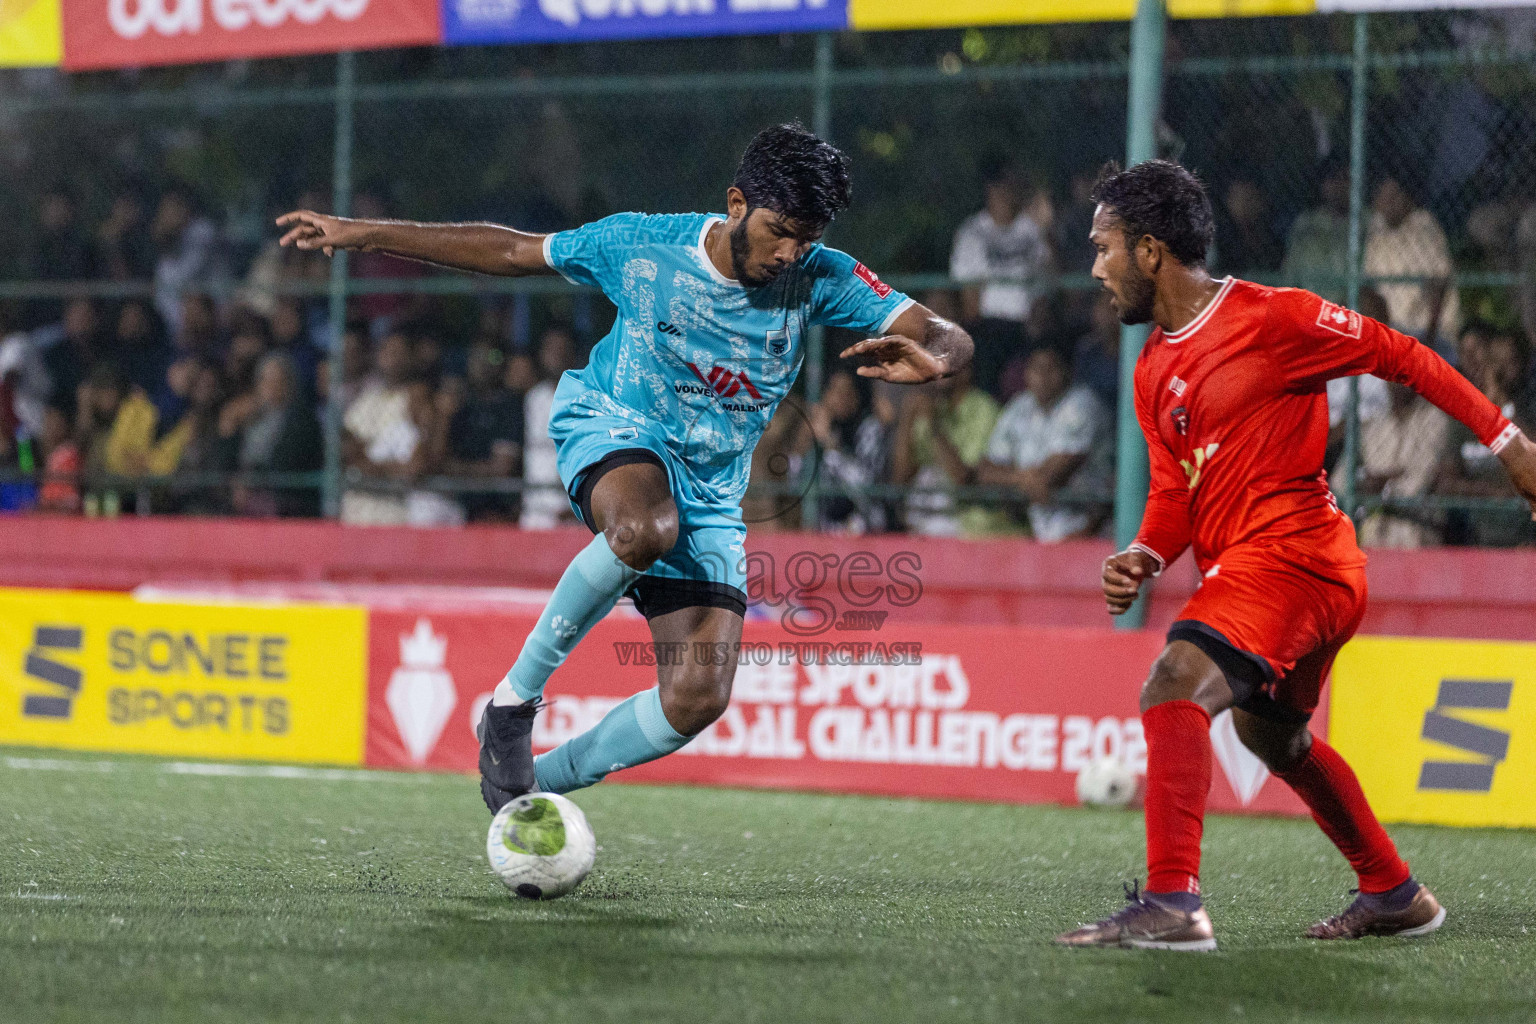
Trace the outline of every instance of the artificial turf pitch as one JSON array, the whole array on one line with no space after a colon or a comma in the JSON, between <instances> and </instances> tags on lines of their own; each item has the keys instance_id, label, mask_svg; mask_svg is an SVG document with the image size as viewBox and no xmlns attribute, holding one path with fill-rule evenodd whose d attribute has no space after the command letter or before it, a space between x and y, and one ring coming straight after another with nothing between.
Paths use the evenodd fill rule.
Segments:
<instances>
[{"instance_id":1,"label":"artificial turf pitch","mask_svg":"<svg viewBox=\"0 0 1536 1024\"><path fill-rule=\"evenodd\" d=\"M1529 832L1396 827L1394 837L1450 909L1446 927L1429 939L1320 944L1299 935L1313 919L1343 907L1352 877L1311 822L1213 817L1207 828L1205 882L1221 949L1215 954L1056 950L1052 934L1115 908L1120 881L1141 871L1141 826L1138 814L612 784L577 795L602 845L594 874L571 898L536 905L510 897L483 860L487 818L474 781L463 777L332 771L287 777L193 774L220 769L148 759L79 757L9 749L0 762L0 1020L33 1021L704 1021L1325 1021L1536 1020L1536 836Z\"/></svg>"}]
</instances>

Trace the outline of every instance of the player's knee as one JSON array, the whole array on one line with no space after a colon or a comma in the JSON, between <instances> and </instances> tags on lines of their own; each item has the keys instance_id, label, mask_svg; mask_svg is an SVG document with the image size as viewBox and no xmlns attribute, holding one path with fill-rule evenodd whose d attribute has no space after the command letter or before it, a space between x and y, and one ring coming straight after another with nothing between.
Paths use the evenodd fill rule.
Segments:
<instances>
[{"instance_id":1,"label":"player's knee","mask_svg":"<svg viewBox=\"0 0 1536 1024\"><path fill-rule=\"evenodd\" d=\"M1271 772L1282 773L1292 768L1306 757L1312 742L1311 733L1305 725L1297 727L1276 723L1237 709L1233 712L1233 722L1237 736L1244 746L1262 761Z\"/></svg>"},{"instance_id":2,"label":"player's knee","mask_svg":"<svg viewBox=\"0 0 1536 1024\"><path fill-rule=\"evenodd\" d=\"M627 517L612 525L606 531L608 542L616 557L632 568L643 571L669 552L676 543L678 534L678 524L676 510L669 506L644 515Z\"/></svg>"},{"instance_id":3,"label":"player's knee","mask_svg":"<svg viewBox=\"0 0 1536 1024\"><path fill-rule=\"evenodd\" d=\"M1141 689L1140 710L1145 712L1160 704L1180 700L1197 702L1213 716L1230 704L1230 691L1219 671L1209 657L1188 642L1176 640L1168 645L1155 662Z\"/></svg>"},{"instance_id":4,"label":"player's knee","mask_svg":"<svg viewBox=\"0 0 1536 1024\"><path fill-rule=\"evenodd\" d=\"M731 675L717 666L697 665L679 674L662 691L663 707L670 724L680 733L689 736L697 734L720 717L728 707L731 691Z\"/></svg>"}]
</instances>

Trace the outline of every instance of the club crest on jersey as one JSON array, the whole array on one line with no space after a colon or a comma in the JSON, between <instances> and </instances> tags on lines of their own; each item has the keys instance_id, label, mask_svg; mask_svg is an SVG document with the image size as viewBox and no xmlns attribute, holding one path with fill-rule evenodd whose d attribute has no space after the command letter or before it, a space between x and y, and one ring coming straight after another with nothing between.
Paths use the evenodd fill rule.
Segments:
<instances>
[{"instance_id":1,"label":"club crest on jersey","mask_svg":"<svg viewBox=\"0 0 1536 1024\"><path fill-rule=\"evenodd\" d=\"M1187 408L1182 405L1171 410L1170 415L1172 419L1176 430L1181 437L1187 435L1189 427L1189 416Z\"/></svg>"},{"instance_id":2,"label":"club crest on jersey","mask_svg":"<svg viewBox=\"0 0 1536 1024\"><path fill-rule=\"evenodd\" d=\"M882 299L888 297L893 289L888 285L881 281L873 271L860 262L854 268L855 275L859 278Z\"/></svg>"},{"instance_id":3,"label":"club crest on jersey","mask_svg":"<svg viewBox=\"0 0 1536 1024\"><path fill-rule=\"evenodd\" d=\"M1321 302L1321 307L1317 322L1318 326L1352 339L1360 339L1362 330L1362 318L1360 314L1325 300Z\"/></svg>"},{"instance_id":4,"label":"club crest on jersey","mask_svg":"<svg viewBox=\"0 0 1536 1024\"><path fill-rule=\"evenodd\" d=\"M766 332L766 346L768 354L775 356L782 356L787 352L790 342L789 331L787 327L779 330L773 330Z\"/></svg>"}]
</instances>

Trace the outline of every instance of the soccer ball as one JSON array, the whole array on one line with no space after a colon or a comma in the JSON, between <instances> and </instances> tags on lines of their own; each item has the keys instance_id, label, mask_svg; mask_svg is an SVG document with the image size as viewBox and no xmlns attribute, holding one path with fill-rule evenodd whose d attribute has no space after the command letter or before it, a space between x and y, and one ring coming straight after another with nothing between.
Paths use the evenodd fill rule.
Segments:
<instances>
[{"instance_id":1,"label":"soccer ball","mask_svg":"<svg viewBox=\"0 0 1536 1024\"><path fill-rule=\"evenodd\" d=\"M553 793L537 792L517 797L505 805L494 817L487 839L487 855L491 867L510 890L520 897L536 900L554 899L570 893L584 880L593 866L596 850L595 838L582 810L565 797Z\"/></svg>"},{"instance_id":2,"label":"soccer ball","mask_svg":"<svg viewBox=\"0 0 1536 1024\"><path fill-rule=\"evenodd\" d=\"M1137 788L1137 777L1116 757L1098 757L1080 770L1076 780L1076 794L1080 803L1088 806L1123 807L1133 799Z\"/></svg>"}]
</instances>

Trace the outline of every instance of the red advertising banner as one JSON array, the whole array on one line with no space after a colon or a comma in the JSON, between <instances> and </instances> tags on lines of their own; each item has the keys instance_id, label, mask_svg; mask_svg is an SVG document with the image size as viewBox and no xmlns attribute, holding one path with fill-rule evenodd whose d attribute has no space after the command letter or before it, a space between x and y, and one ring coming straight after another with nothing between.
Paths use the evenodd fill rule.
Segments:
<instances>
[{"instance_id":1,"label":"red advertising banner","mask_svg":"<svg viewBox=\"0 0 1536 1024\"><path fill-rule=\"evenodd\" d=\"M63 0L64 67L70 71L324 52L439 43L442 39L439 0Z\"/></svg>"},{"instance_id":2,"label":"red advertising banner","mask_svg":"<svg viewBox=\"0 0 1536 1024\"><path fill-rule=\"evenodd\" d=\"M1076 773L1096 756L1115 754L1139 774L1145 772L1145 744L1137 707L1138 687L1163 641L1157 634L1103 630L901 624L899 630L796 635L778 622L748 622L730 707L722 718L676 755L620 773L613 779L1030 803L1072 803ZM518 615L396 611L371 613L366 763L373 766L474 772L478 761L474 723L536 620ZM595 627L551 681L534 733L535 750L546 750L590 727L623 698L655 684L657 654L644 621L625 607ZM1225 714L1211 728L1218 763L1211 796L1212 810L1303 814L1300 801L1239 743ZM687 650L673 656L710 657L709 650Z\"/></svg>"}]
</instances>

